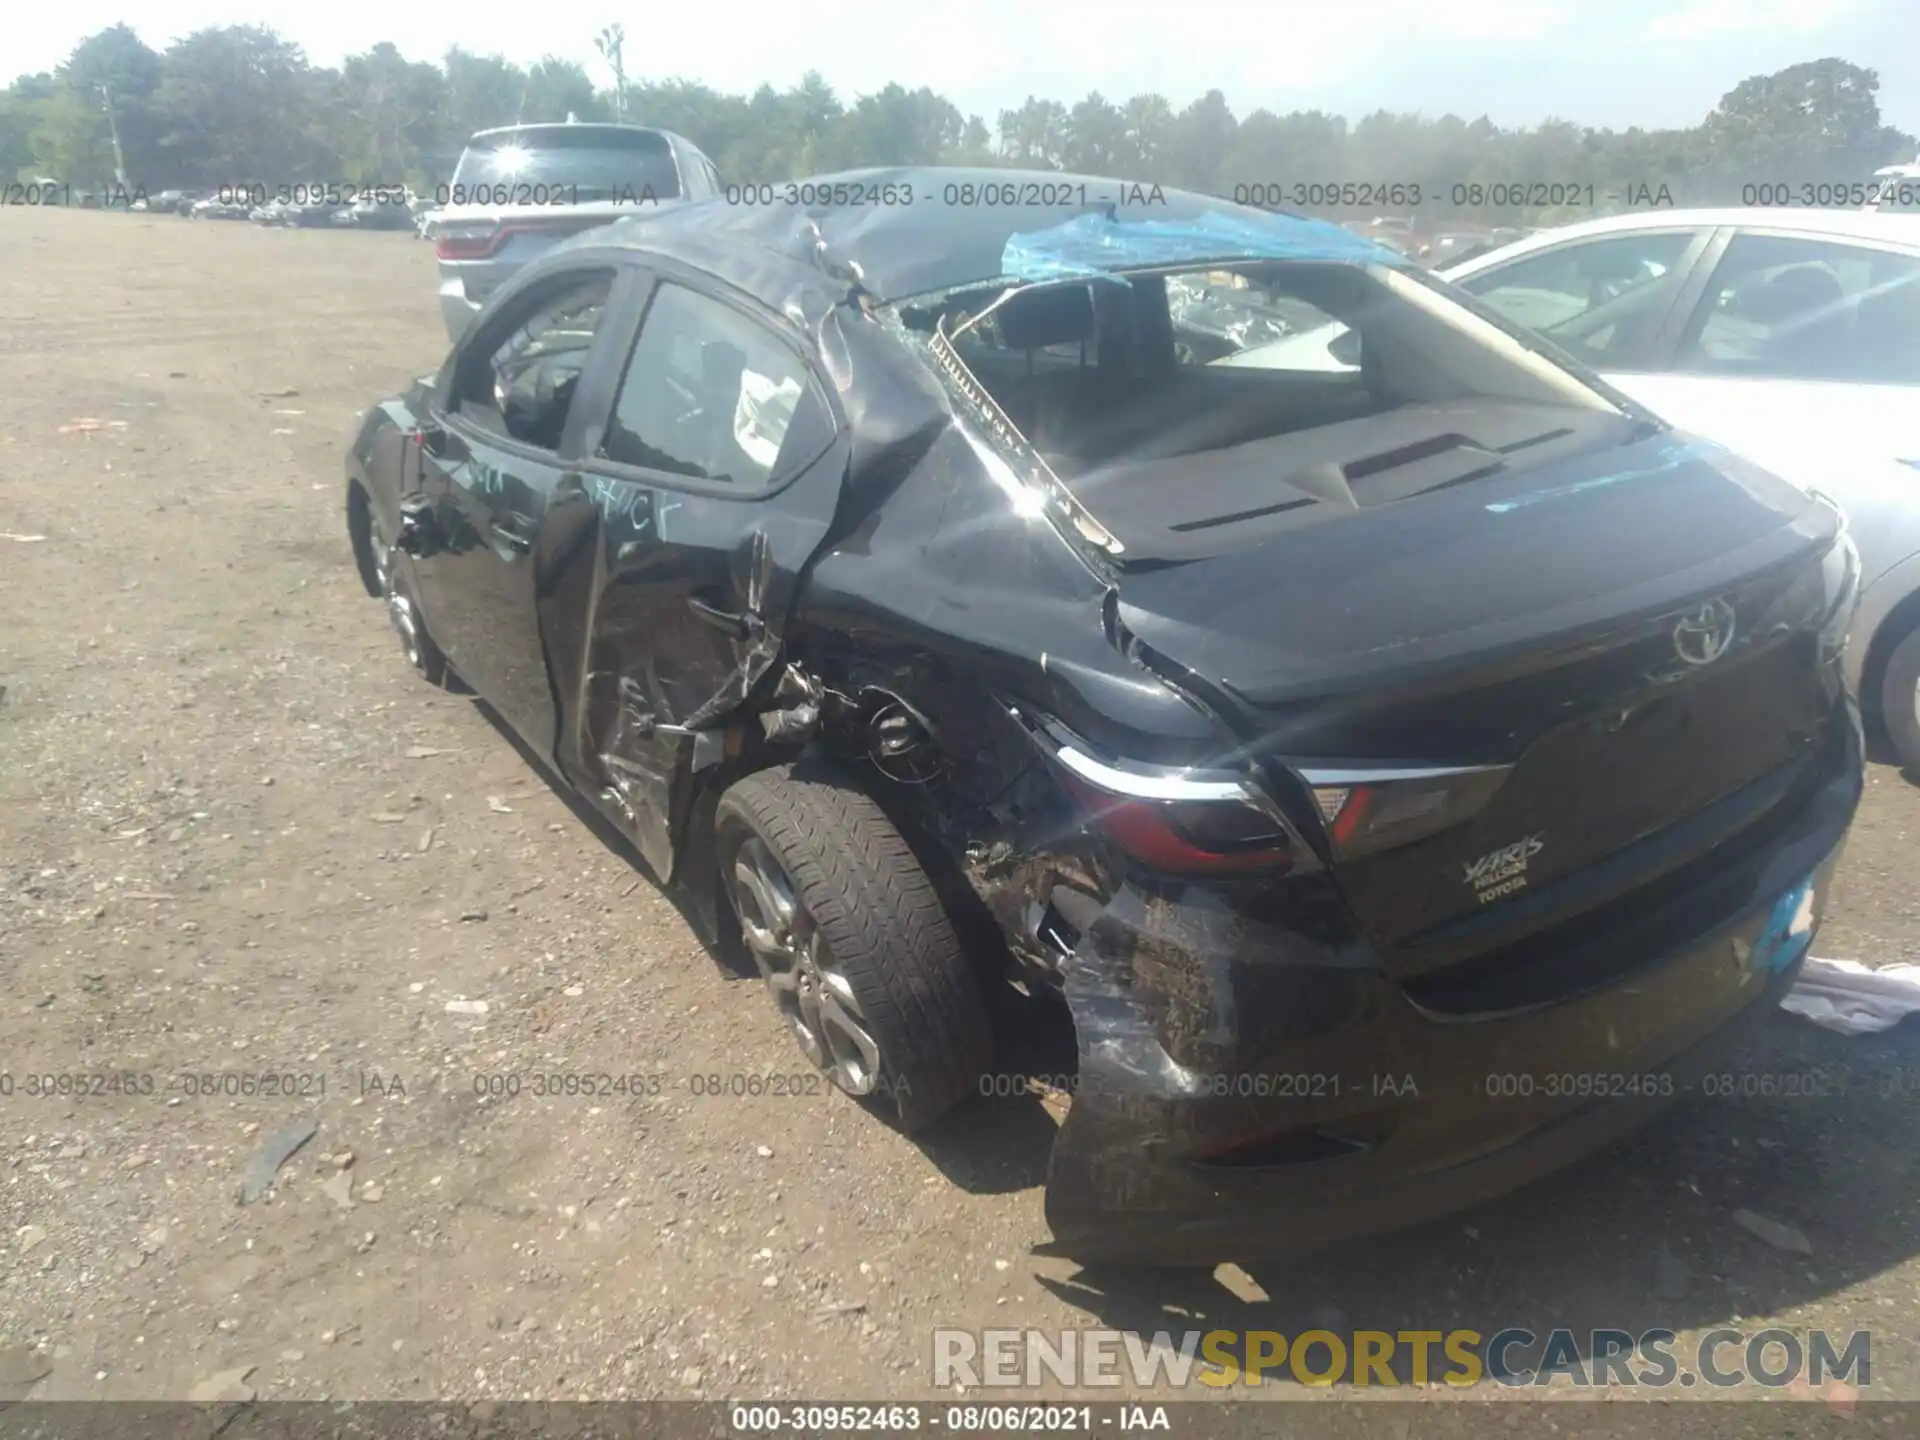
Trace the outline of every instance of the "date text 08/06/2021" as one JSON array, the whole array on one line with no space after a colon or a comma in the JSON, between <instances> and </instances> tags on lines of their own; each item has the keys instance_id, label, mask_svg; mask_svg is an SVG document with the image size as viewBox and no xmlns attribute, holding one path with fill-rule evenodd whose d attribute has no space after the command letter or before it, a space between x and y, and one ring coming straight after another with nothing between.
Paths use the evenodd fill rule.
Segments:
<instances>
[{"instance_id":1,"label":"date text 08/06/2021","mask_svg":"<svg viewBox=\"0 0 1920 1440\"><path fill-rule=\"evenodd\" d=\"M1884 1099L1920 1095L1920 1069L1897 1066L1814 1065L1796 1069L1724 1069L1681 1078L1668 1071L1495 1071L1449 1082L1456 1088L1464 1082L1488 1102L1535 1100L1624 1101L1684 1098L1737 1101L1836 1101L1874 1096ZM119 1068L76 1070L59 1064L33 1065L0 1072L0 1102L135 1099L323 1099L332 1093L360 1099L404 1098L444 1078L370 1065L339 1074L286 1067L237 1070L186 1065L166 1070ZM558 1066L470 1073L466 1078L471 1095L481 1101L646 1099L675 1093L696 1099L771 1100L816 1098L828 1092L826 1077L812 1070L697 1071L679 1074L659 1070L607 1071ZM1412 1071L1354 1074L1331 1071L1226 1072L1189 1077L1195 1098L1315 1101L1346 1096L1411 1099L1441 1091L1438 1081ZM976 1093L986 1101L1022 1101L1081 1093L1084 1084L1076 1073L1045 1074L1018 1070L985 1072L976 1080ZM910 1094L905 1079L888 1084Z\"/></svg>"},{"instance_id":2,"label":"date text 08/06/2021","mask_svg":"<svg viewBox=\"0 0 1920 1440\"><path fill-rule=\"evenodd\" d=\"M885 1403L799 1403L736 1403L727 1410L729 1432L739 1436L781 1434L895 1434L928 1431L958 1434L1002 1435L1019 1433L1084 1434L1105 1431L1172 1431L1174 1427L1166 1405L1130 1403L1082 1404L1060 1403L930 1404L915 1402Z\"/></svg>"}]
</instances>

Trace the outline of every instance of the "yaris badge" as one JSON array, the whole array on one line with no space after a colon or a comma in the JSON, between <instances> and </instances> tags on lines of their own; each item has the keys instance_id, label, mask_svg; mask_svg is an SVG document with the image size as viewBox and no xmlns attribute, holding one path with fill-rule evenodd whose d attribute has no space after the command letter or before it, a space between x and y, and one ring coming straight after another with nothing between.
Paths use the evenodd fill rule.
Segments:
<instances>
[{"instance_id":1,"label":"yaris badge","mask_svg":"<svg viewBox=\"0 0 1920 1440\"><path fill-rule=\"evenodd\" d=\"M1722 658L1735 639L1737 617L1733 607L1724 599L1714 599L1683 618L1675 625L1672 636L1676 653L1683 662L1695 666L1704 666Z\"/></svg>"}]
</instances>

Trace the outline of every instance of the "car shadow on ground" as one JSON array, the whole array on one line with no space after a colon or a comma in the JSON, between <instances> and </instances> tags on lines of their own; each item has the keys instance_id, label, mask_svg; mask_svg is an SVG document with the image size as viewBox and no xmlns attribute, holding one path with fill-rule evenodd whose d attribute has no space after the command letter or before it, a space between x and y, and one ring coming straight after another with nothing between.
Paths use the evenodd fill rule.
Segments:
<instances>
[{"instance_id":1,"label":"car shadow on ground","mask_svg":"<svg viewBox=\"0 0 1920 1440\"><path fill-rule=\"evenodd\" d=\"M729 979L758 981L759 977L744 949L709 942L686 894L658 876L632 841L553 769L552 764L535 751L488 702L464 688L458 692L470 699L478 712L541 780L574 817L676 909L686 924L690 935L697 940L721 973Z\"/></svg>"},{"instance_id":2,"label":"car shadow on ground","mask_svg":"<svg viewBox=\"0 0 1920 1440\"><path fill-rule=\"evenodd\" d=\"M1624 1145L1489 1204L1406 1231L1290 1260L1247 1262L1241 1267L1267 1298L1232 1293L1213 1272L1093 1270L1039 1283L1104 1326L1144 1332L1215 1329L1335 1332L1472 1329L1487 1337L1506 1327L1573 1330L1584 1358L1594 1329L1643 1332L1737 1325L1826 1297L1910 1259L1920 1248L1920 1217L1911 1200L1920 1160L1920 1029L1909 1026L1880 1037L1842 1038L1782 1014L1725 1068L1733 1098L1693 1098L1679 1103ZM1743 1209L1793 1227L1809 1243L1811 1254L1773 1248L1735 1223ZM1405 1346L1395 1354L1395 1374L1408 1379Z\"/></svg>"},{"instance_id":3,"label":"car shadow on ground","mask_svg":"<svg viewBox=\"0 0 1920 1440\"><path fill-rule=\"evenodd\" d=\"M1920 788L1920 767L1901 767L1899 758L1889 737L1882 731L1870 729L1866 733L1865 757L1871 763L1890 767L1908 783Z\"/></svg>"}]
</instances>

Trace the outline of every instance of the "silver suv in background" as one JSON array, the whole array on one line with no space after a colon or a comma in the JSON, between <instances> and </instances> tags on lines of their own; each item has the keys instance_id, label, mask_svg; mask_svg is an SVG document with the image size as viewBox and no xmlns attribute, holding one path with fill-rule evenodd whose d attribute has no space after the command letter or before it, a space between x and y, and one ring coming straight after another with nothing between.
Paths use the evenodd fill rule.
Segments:
<instances>
[{"instance_id":1,"label":"silver suv in background","mask_svg":"<svg viewBox=\"0 0 1920 1440\"><path fill-rule=\"evenodd\" d=\"M425 232L435 243L440 273L439 301L450 338L458 340L485 301L521 265L570 234L661 207L717 196L722 186L714 163L688 139L665 130L621 124L568 122L507 126L478 132L469 140L450 183L441 187Z\"/></svg>"}]
</instances>

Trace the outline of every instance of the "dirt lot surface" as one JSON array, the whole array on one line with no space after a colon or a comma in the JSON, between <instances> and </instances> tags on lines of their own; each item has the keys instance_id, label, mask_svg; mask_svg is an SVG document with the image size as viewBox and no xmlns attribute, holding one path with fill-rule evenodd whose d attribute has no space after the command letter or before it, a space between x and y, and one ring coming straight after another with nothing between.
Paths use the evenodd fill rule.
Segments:
<instances>
[{"instance_id":1,"label":"dirt lot surface","mask_svg":"<svg viewBox=\"0 0 1920 1440\"><path fill-rule=\"evenodd\" d=\"M408 236L283 232L173 218L3 211L0 215L0 974L0 1322L0 1398L173 1397L233 1370L264 1397L929 1397L934 1327L1431 1328L1872 1328L1875 1387L1920 1397L1919 1048L1909 1036L1843 1041L1781 1017L1742 1073L1827 1076L1831 1094L1688 1102L1623 1149L1472 1215L1324 1257L1224 1274L1089 1274L1027 1253L1045 1234L1039 1199L1051 1121L1033 1101L980 1101L924 1146L906 1141L843 1100L744 1093L803 1068L761 991L716 964L653 885L544 782L472 702L418 683L352 569L341 513L341 453L356 411L441 358L431 250ZM1819 952L1882 962L1920 957L1920 790L1876 764ZM235 1202L249 1159L284 1126L319 1125L255 1204ZM31 1096L28 1076L120 1074L156 1092ZM627 1093L533 1097L532 1075L643 1076ZM1770 1248L1733 1222L1742 1208L1798 1228L1812 1254ZM198 1077L291 1076L292 1094L228 1094ZM482 1099L475 1077L522 1078L517 1098Z\"/></svg>"}]
</instances>

